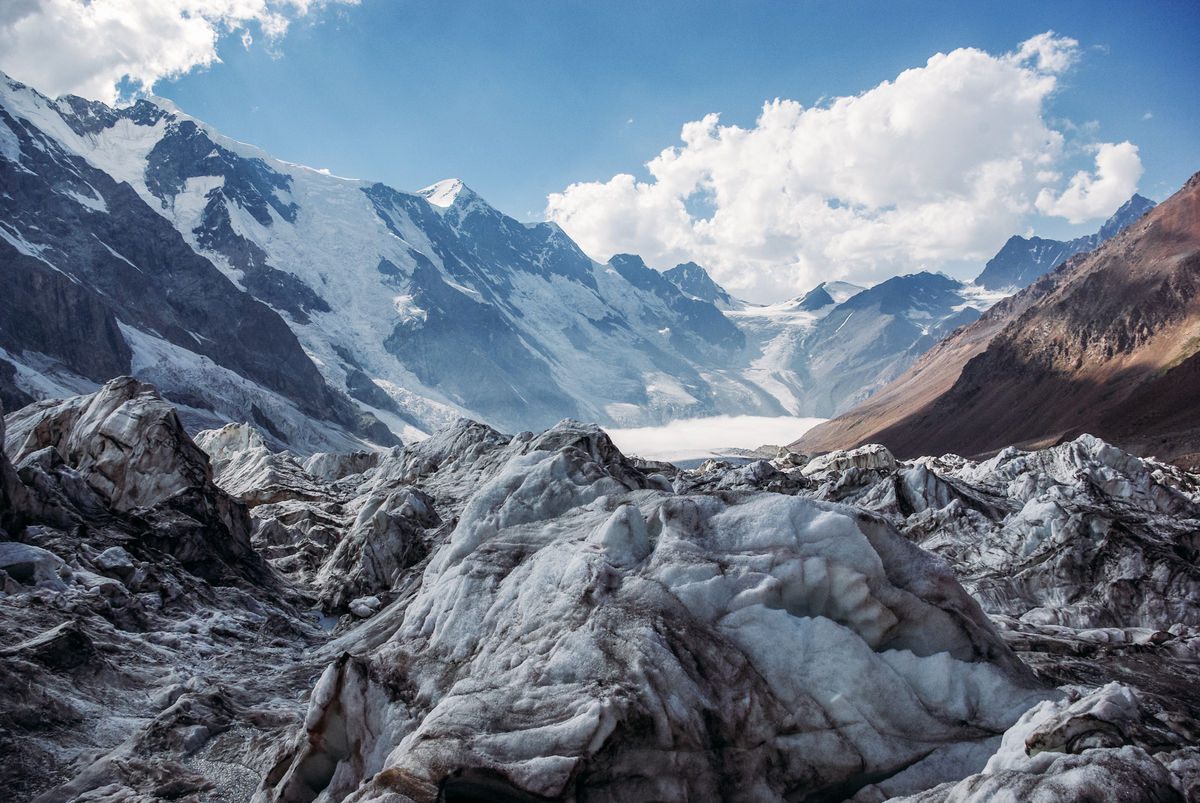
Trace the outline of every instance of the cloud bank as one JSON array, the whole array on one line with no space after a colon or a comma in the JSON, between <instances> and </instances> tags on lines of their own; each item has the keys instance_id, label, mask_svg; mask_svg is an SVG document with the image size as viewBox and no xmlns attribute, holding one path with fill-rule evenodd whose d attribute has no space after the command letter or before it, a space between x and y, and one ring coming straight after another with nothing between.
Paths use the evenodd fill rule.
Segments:
<instances>
[{"instance_id":1,"label":"cloud bank","mask_svg":"<svg viewBox=\"0 0 1200 803\"><path fill-rule=\"evenodd\" d=\"M950 261L989 258L1034 209L1075 220L1109 214L1133 193L1142 171L1136 148L1128 143L1099 145L1095 175L1078 174L1061 194L1055 192L1064 158L1064 135L1047 124L1044 109L1061 76L1078 58L1078 42L1047 31L1021 44L1014 52L997 56L970 47L932 56L926 63L856 96L839 98L808 108L790 99L767 102L752 129L722 125L715 113L682 126L682 147L667 148L647 164L650 181L619 173L606 182L580 182L549 196L546 213L594 257L604 259L618 252L636 252L661 269L691 259L707 267L717 281L750 300L775 300L804 290L823 280L847 278L865 282Z\"/></svg>"},{"instance_id":2,"label":"cloud bank","mask_svg":"<svg viewBox=\"0 0 1200 803\"><path fill-rule=\"evenodd\" d=\"M329 2L354 3L358 0L6 0L0 4L0 67L15 78L28 83L51 96L68 93L111 103L119 98L118 86L124 79L148 91L159 79L174 77L218 61L218 39L236 32L246 47L252 42L253 31L259 30L270 40L285 34L290 22Z\"/></svg>"},{"instance_id":3,"label":"cloud bank","mask_svg":"<svg viewBox=\"0 0 1200 803\"><path fill-rule=\"evenodd\" d=\"M1058 196L1048 188L1041 189L1036 201L1036 208L1045 214L1067 218L1072 223L1109 215L1130 197L1130 187L1135 187L1143 172L1137 147L1126 141L1118 144L1105 143L1096 147L1096 172L1094 176L1083 170L1075 174L1064 191Z\"/></svg>"}]
</instances>

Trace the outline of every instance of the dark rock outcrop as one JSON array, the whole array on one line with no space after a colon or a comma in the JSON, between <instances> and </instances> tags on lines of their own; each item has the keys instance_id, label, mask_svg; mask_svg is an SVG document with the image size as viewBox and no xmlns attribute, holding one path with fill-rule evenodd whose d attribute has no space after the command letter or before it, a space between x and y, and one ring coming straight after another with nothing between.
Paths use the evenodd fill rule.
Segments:
<instances>
[{"instance_id":1,"label":"dark rock outcrop","mask_svg":"<svg viewBox=\"0 0 1200 803\"><path fill-rule=\"evenodd\" d=\"M984 271L975 279L976 283L989 289L1024 288L1074 255L1091 251L1126 227L1131 225L1155 206L1154 202L1136 193L1112 215L1096 233L1067 241L1059 241L1045 238L1013 236L985 266Z\"/></svg>"}]
</instances>

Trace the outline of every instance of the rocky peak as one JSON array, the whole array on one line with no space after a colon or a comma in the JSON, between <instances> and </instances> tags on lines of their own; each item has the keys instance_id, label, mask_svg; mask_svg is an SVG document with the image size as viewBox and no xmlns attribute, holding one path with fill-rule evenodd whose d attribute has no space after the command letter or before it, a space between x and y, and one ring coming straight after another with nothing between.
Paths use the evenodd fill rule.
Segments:
<instances>
[{"instance_id":1,"label":"rocky peak","mask_svg":"<svg viewBox=\"0 0 1200 803\"><path fill-rule=\"evenodd\" d=\"M835 301L825 288L825 283L823 282L798 299L797 308L809 311L814 311L834 304Z\"/></svg>"},{"instance_id":2,"label":"rocky peak","mask_svg":"<svg viewBox=\"0 0 1200 803\"><path fill-rule=\"evenodd\" d=\"M1074 255L1091 251L1139 219L1155 206L1154 202L1136 193L1107 219L1098 232L1068 241L1061 241L1038 237L1013 236L987 264L975 282L988 289L1023 288Z\"/></svg>"},{"instance_id":3,"label":"rocky peak","mask_svg":"<svg viewBox=\"0 0 1200 803\"><path fill-rule=\"evenodd\" d=\"M1131 225L1156 206L1154 201L1135 193L1132 197L1121 206L1102 226L1098 233L1098 240L1102 242L1114 236L1127 226Z\"/></svg>"},{"instance_id":4,"label":"rocky peak","mask_svg":"<svg viewBox=\"0 0 1200 803\"><path fill-rule=\"evenodd\" d=\"M719 285L714 281L705 269L693 262L680 263L662 274L686 294L694 298L711 303L723 309L729 309L734 303L733 298Z\"/></svg>"}]
</instances>

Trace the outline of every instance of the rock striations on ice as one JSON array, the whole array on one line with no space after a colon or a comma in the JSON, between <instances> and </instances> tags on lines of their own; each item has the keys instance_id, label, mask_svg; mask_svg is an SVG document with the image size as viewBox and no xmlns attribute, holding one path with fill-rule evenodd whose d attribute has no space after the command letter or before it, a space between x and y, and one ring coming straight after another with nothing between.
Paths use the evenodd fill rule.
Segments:
<instances>
[{"instance_id":1,"label":"rock striations on ice","mask_svg":"<svg viewBox=\"0 0 1200 803\"><path fill-rule=\"evenodd\" d=\"M257 796L261 800L428 800L477 785L559 799L701 799L780 799L800 788L814 794L846 789L951 752L970 764L962 745L975 745L980 769L994 739L1036 700L1045 696L943 563L915 548L884 521L843 508L772 493L723 498L663 491L632 467L597 428L567 421L539 436L492 442L470 496L451 506L457 523L435 546L421 574L367 625L343 634L328 650L339 657L319 684L286 772ZM460 463L442 466L417 484L461 486L453 475L479 469Z\"/></svg>"},{"instance_id":2,"label":"rock striations on ice","mask_svg":"<svg viewBox=\"0 0 1200 803\"><path fill-rule=\"evenodd\" d=\"M8 537L0 543L1 592L0 773L19 798L45 801L171 799L404 803L446 800L886 800L961 801L1037 795L1082 800L1101 787L1116 798L1194 799L1200 754L1193 746L1200 711L1188 693L1200 644L1195 546L1200 478L1087 438L1037 453L1008 451L982 464L953 457L900 462L879 446L810 460L791 454L739 467L714 462L691 472L627 459L596 426L567 420L544 432L509 436L465 419L421 442L373 454L300 458L271 450L252 428L235 424L188 439L169 405L150 387L124 378L89 396L33 405L6 417Z\"/></svg>"}]
</instances>

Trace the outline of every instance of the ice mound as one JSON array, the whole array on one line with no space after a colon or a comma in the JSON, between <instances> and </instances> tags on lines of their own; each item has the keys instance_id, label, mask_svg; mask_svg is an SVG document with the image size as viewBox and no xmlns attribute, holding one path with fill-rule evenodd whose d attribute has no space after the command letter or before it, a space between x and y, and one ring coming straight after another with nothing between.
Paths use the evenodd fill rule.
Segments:
<instances>
[{"instance_id":1,"label":"ice mound","mask_svg":"<svg viewBox=\"0 0 1200 803\"><path fill-rule=\"evenodd\" d=\"M379 483L384 475L462 491L464 475L474 477L451 532L433 549L418 585L331 646L335 658L314 690L304 730L255 800L429 801L487 788L506 799L587 797L591 800L702 799L761 800L803 794L849 796L861 785L908 769L912 791L946 779L939 759L950 750L964 773L981 768L1004 731L1047 692L1036 684L942 562L916 548L884 520L835 505L774 494L674 495L635 470L597 428L567 421L539 436L489 442L484 432L471 468L458 460L418 459L404 450L367 480ZM463 440L471 431L461 427L448 439Z\"/></svg>"}]
</instances>

